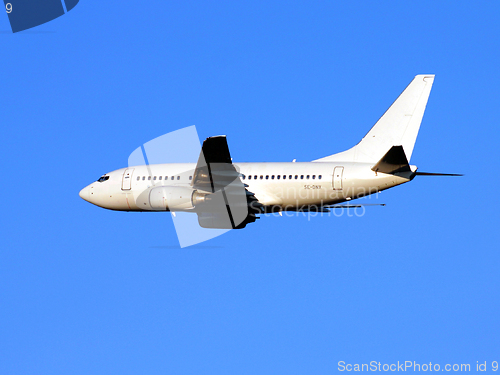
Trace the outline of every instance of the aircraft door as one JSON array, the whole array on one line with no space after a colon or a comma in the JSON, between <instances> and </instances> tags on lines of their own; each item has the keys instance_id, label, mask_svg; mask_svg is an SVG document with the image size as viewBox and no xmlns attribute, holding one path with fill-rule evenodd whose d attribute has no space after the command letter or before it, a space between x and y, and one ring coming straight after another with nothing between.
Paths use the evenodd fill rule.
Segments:
<instances>
[{"instance_id":1,"label":"aircraft door","mask_svg":"<svg viewBox=\"0 0 500 375\"><path fill-rule=\"evenodd\" d=\"M342 190L342 183L343 173L344 167L336 167L334 168L333 177L333 189L336 190Z\"/></svg>"},{"instance_id":2,"label":"aircraft door","mask_svg":"<svg viewBox=\"0 0 500 375\"><path fill-rule=\"evenodd\" d=\"M124 172L122 180L122 190L131 190L131 186L132 176L134 169L135 168L129 168L124 171Z\"/></svg>"}]
</instances>

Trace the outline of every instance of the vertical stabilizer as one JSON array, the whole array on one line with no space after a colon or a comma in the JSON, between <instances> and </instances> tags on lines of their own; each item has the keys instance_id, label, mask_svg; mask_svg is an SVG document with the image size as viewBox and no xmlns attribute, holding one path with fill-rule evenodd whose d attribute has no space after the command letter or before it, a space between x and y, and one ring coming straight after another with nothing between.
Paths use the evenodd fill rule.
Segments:
<instances>
[{"instance_id":1,"label":"vertical stabilizer","mask_svg":"<svg viewBox=\"0 0 500 375\"><path fill-rule=\"evenodd\" d=\"M434 75L417 75L396 100L360 142L352 148L346 151L320 159L314 161L328 162L332 161L375 162L379 161L393 146L402 146L408 161L410 160L431 89L434 79Z\"/></svg>"}]
</instances>

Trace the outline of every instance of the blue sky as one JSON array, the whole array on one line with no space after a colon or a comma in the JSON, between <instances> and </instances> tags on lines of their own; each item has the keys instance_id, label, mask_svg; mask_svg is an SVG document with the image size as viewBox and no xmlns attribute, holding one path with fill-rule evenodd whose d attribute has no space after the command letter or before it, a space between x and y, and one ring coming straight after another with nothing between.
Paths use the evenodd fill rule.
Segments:
<instances>
[{"instance_id":1,"label":"blue sky","mask_svg":"<svg viewBox=\"0 0 500 375\"><path fill-rule=\"evenodd\" d=\"M500 4L493 2L286 2L165 2L91 2L82 0L70 13L36 28L12 35L7 16L0 17L0 86L3 162L0 269L0 374L326 374L339 372L337 362L357 363L411 361L444 364L486 362L500 361L498 189L498 106L500 31ZM180 249L169 214L110 212L81 201L77 192L104 173L126 166L129 154L146 141L180 128L196 124L200 138L226 133L234 161L308 161L344 150L357 143L417 73L437 75L411 161L423 171L465 173L463 178L418 178L406 185L381 193L378 200L388 206L369 208L363 217L266 217L240 231L233 231L196 247Z\"/></svg>"}]
</instances>

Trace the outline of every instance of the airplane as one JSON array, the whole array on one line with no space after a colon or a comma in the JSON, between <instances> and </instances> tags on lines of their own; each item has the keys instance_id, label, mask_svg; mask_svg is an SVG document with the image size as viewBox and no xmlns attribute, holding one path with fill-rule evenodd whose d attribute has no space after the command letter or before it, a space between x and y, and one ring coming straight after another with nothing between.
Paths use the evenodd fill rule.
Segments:
<instances>
[{"instance_id":1,"label":"airplane","mask_svg":"<svg viewBox=\"0 0 500 375\"><path fill-rule=\"evenodd\" d=\"M259 214L288 211L327 212L338 207L358 207L362 205L351 205L350 201L409 182L416 176L461 176L456 174L418 172L416 166L409 163L434 79L434 75L417 75L359 143L345 151L308 162L281 162L233 163L225 136L208 137L203 143L198 163L178 163L131 166L107 173L81 190L79 194L82 199L105 209L124 211L160 211L197 213L199 225L204 228L240 229L260 218Z\"/></svg>"}]
</instances>

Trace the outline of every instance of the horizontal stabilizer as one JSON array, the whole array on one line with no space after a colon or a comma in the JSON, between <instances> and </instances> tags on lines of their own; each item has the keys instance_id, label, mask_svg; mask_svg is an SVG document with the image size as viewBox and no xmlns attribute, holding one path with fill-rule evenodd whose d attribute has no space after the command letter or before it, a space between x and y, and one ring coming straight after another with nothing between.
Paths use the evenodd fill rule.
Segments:
<instances>
[{"instance_id":1,"label":"horizontal stabilizer","mask_svg":"<svg viewBox=\"0 0 500 375\"><path fill-rule=\"evenodd\" d=\"M410 171L410 167L404 151L403 147L399 145L400 146L392 146L389 150L372 169L374 171L388 174L392 174L400 172L406 172Z\"/></svg>"},{"instance_id":2,"label":"horizontal stabilizer","mask_svg":"<svg viewBox=\"0 0 500 375\"><path fill-rule=\"evenodd\" d=\"M354 205L350 204L334 204L332 205L328 205L318 206L314 205L306 206L299 207L295 209L288 209L288 211L295 211L303 213L309 212L313 213L326 213L331 212L331 209L335 209L340 208L340 209L349 208L357 208L371 206L384 206L387 204L358 204ZM278 211L281 216L283 211ZM267 212L270 213L272 212Z\"/></svg>"},{"instance_id":3,"label":"horizontal stabilizer","mask_svg":"<svg viewBox=\"0 0 500 375\"><path fill-rule=\"evenodd\" d=\"M340 204L336 204L338 205L324 206L322 207L329 208L356 208L370 206L386 206L386 204L362 204L352 205Z\"/></svg>"},{"instance_id":4,"label":"horizontal stabilizer","mask_svg":"<svg viewBox=\"0 0 500 375\"><path fill-rule=\"evenodd\" d=\"M415 172L415 175L418 176L463 176L463 174L455 174L439 173L421 172Z\"/></svg>"}]
</instances>

